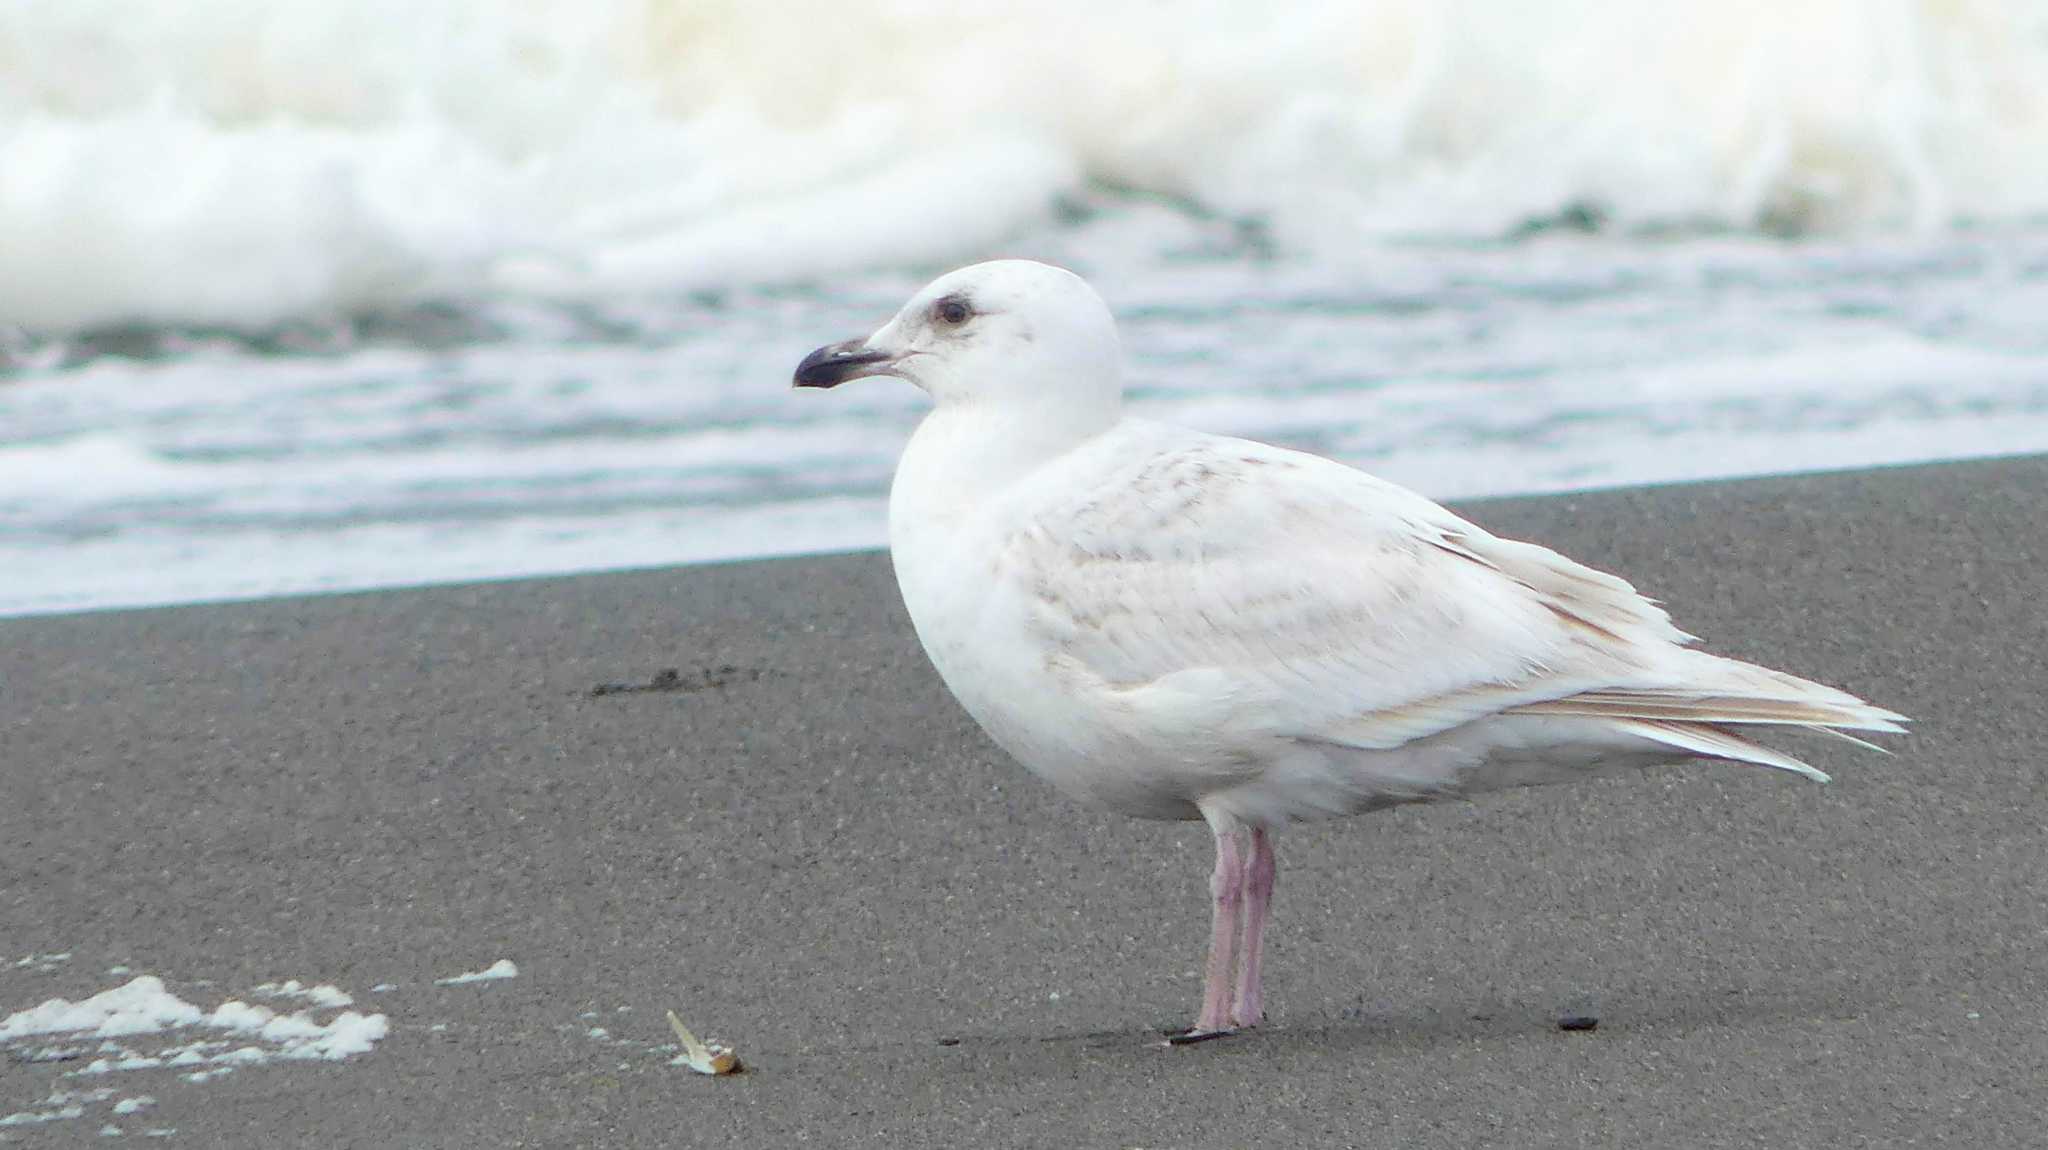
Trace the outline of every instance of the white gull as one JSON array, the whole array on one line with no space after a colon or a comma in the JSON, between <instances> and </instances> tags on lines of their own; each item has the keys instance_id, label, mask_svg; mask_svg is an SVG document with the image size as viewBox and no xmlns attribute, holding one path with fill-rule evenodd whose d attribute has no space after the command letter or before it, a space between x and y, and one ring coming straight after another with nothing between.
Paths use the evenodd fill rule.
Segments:
<instances>
[{"instance_id":1,"label":"white gull","mask_svg":"<svg viewBox=\"0 0 2048 1150\"><path fill-rule=\"evenodd\" d=\"M1630 584L1537 545L1500 538L1411 491L1318 456L1132 418L1123 412L1120 347L1110 310L1079 276L1031 261L992 261L953 272L928 285L874 335L818 349L797 368L796 385L827 388L861 376L893 375L924 389L935 403L904 451L890 495L890 546L902 594L920 640L948 687L997 744L1071 797L1139 817L1206 820L1216 839L1212 931L1203 1002L1190 1036L1209 1036L1261 1021L1261 944L1275 871L1272 835L1287 823L1696 758L1762 765L1826 781L1820 770L1747 738L1752 727L1898 732L1903 717L1816 682L1703 652Z\"/></svg>"}]
</instances>

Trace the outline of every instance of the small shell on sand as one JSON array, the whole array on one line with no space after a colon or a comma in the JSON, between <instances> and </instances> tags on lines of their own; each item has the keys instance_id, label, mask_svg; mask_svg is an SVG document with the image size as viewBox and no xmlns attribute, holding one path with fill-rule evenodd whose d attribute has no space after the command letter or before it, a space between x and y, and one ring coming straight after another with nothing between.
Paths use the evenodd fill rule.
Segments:
<instances>
[{"instance_id":1,"label":"small shell on sand","mask_svg":"<svg viewBox=\"0 0 2048 1150\"><path fill-rule=\"evenodd\" d=\"M673 1065L682 1065L702 1074L714 1076L731 1075L743 1069L737 1055L728 1047L721 1044L703 1042L690 1032L671 1009L666 1018L683 1046L683 1053L671 1061Z\"/></svg>"}]
</instances>

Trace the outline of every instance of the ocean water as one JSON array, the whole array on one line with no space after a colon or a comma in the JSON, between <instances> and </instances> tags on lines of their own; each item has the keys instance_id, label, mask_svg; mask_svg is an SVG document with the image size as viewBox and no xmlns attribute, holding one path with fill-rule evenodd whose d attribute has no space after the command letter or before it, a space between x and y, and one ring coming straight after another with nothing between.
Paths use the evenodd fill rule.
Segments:
<instances>
[{"instance_id":1,"label":"ocean water","mask_svg":"<svg viewBox=\"0 0 2048 1150\"><path fill-rule=\"evenodd\" d=\"M921 397L893 380L794 395L788 372L813 345L868 332L933 271L992 254L1052 259L1093 278L1123 319L1134 405L1149 415L1326 452L1446 498L2048 449L2048 4L1944 2L1415 3L1031 5L984 12L941 3L744 4L333 0L16 0L0 16L0 613L34 613L878 546L889 472Z\"/></svg>"}]
</instances>

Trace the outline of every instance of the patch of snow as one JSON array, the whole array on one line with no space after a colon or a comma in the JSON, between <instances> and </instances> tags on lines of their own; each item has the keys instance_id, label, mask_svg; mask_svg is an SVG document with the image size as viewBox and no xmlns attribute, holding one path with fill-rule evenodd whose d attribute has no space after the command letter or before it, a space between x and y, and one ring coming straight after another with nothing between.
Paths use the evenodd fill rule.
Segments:
<instances>
[{"instance_id":1,"label":"patch of snow","mask_svg":"<svg viewBox=\"0 0 2048 1150\"><path fill-rule=\"evenodd\" d=\"M156 1103L154 1097L147 1095L139 1095L123 1099L116 1103L113 1109L114 1113L118 1115L131 1114Z\"/></svg>"},{"instance_id":2,"label":"patch of snow","mask_svg":"<svg viewBox=\"0 0 2048 1150\"><path fill-rule=\"evenodd\" d=\"M370 989L374 993L383 993L393 990L397 988L395 984L387 983L378 983Z\"/></svg>"},{"instance_id":3,"label":"patch of snow","mask_svg":"<svg viewBox=\"0 0 2048 1150\"><path fill-rule=\"evenodd\" d=\"M122 1135L122 1129L111 1124L107 1124L102 1126L99 1132L100 1136L105 1137L118 1137Z\"/></svg>"},{"instance_id":4,"label":"patch of snow","mask_svg":"<svg viewBox=\"0 0 2048 1150\"><path fill-rule=\"evenodd\" d=\"M131 973L131 968L125 965L117 965L107 968L106 973L111 976L116 976L125 975Z\"/></svg>"},{"instance_id":5,"label":"patch of snow","mask_svg":"<svg viewBox=\"0 0 2048 1150\"><path fill-rule=\"evenodd\" d=\"M437 985L456 985L493 980L515 978L518 974L518 968L512 960L502 958L482 970L466 972L453 976L436 980Z\"/></svg>"},{"instance_id":6,"label":"patch of snow","mask_svg":"<svg viewBox=\"0 0 2048 1150\"><path fill-rule=\"evenodd\" d=\"M609 1037L609 1033L605 1028L599 1027L590 1027L587 1033L589 1038L596 1039L605 1039Z\"/></svg>"}]
</instances>

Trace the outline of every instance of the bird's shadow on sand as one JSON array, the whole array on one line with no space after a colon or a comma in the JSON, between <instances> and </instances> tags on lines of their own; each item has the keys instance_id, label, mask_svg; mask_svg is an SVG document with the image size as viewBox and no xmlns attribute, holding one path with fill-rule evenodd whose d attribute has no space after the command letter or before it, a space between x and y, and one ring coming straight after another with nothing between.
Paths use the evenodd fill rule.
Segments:
<instances>
[{"instance_id":1,"label":"bird's shadow on sand","mask_svg":"<svg viewBox=\"0 0 2048 1150\"><path fill-rule=\"evenodd\" d=\"M1012 1074L1034 1066L1047 1077L1070 1074L1074 1063L1086 1062L1094 1073L1124 1068L1152 1072L1165 1061L1252 1057L1267 1061L1292 1055L1367 1055L1455 1044L1549 1041L1564 1049L1647 1035L1674 1037L1701 1029L1758 1030L1847 1021L1865 1015L1863 996L1846 988L1811 985L1782 992L1755 989L1703 991L1652 1000L1608 998L1598 1009L1541 1007L1530 1003L1476 1005L1469 1011L1352 1009L1330 1016L1272 1025L1193 1045L1168 1045L1166 1028L1108 1030L1040 1036L965 1037L933 1050L940 1073L976 1074L1001 1061ZM1599 1019L1596 1029L1583 1026L1587 1016Z\"/></svg>"}]
</instances>

